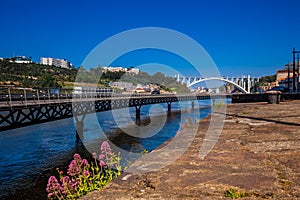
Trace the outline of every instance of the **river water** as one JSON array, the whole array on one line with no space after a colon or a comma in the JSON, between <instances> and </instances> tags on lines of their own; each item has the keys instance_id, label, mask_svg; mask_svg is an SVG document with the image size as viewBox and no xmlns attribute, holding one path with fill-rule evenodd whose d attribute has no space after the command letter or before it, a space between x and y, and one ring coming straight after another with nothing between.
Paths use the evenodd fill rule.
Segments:
<instances>
[{"instance_id":1,"label":"river water","mask_svg":"<svg viewBox=\"0 0 300 200\"><path fill-rule=\"evenodd\" d=\"M112 144L121 149L126 151L141 152L145 149L151 151L173 137L179 129L183 119L189 118L194 120L198 120L207 116L211 111L211 100L201 100L195 105L195 109L191 109L191 102L180 103L172 103L172 112L166 115L166 104L142 106L141 111L141 121L137 123L142 127L150 126L153 122L165 119L163 126L152 130L157 131L148 137L128 135L126 131L136 129L136 122L134 122L134 108L130 108L131 117L127 115L125 109L120 109L113 115L111 111L97 113L97 122L91 120L85 125L83 143L76 141L75 133L76 131L74 124L73 118L56 121L30 126L8 131L0 132L0 199L28 199L32 200L37 199L46 199L46 187L49 176L53 175L57 175L56 170L57 166L65 172L75 153L79 153L83 158L91 158L91 150L98 150L103 140L107 140ZM98 130L99 124L104 134L94 133ZM118 120L114 120L114 116L121 116L124 114L125 117L118 117ZM149 113L156 113L149 119ZM132 125L134 129L126 129Z\"/></svg>"}]
</instances>

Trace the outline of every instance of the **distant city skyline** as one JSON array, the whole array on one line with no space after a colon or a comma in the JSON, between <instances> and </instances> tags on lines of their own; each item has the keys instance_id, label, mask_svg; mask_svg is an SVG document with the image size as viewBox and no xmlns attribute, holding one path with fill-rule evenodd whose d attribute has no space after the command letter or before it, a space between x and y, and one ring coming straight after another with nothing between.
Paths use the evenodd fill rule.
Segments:
<instances>
[{"instance_id":1,"label":"distant city skyline","mask_svg":"<svg viewBox=\"0 0 300 200\"><path fill-rule=\"evenodd\" d=\"M108 1L94 1L88 0L81 3L68 0L63 1L11 0L3 0L0 18L3 19L0 38L0 57L24 56L31 57L36 63L42 57L64 58L71 62L78 68L85 58L99 43L112 36L126 30L143 27L162 27L178 31L192 38L205 48L216 64L222 75L231 75L236 76L245 75L260 76L276 74L276 68L282 69L285 64L292 60L292 48L300 49L300 16L299 12L300 2L296 0L262 0L229 0L225 1L215 0L157 1L116 0ZM160 52L148 51L121 57L111 64L114 66L121 66L126 67L142 65L146 62L160 62L162 58L165 64L171 67L181 67L186 69L187 75L193 74L187 63L179 59L175 59L171 56Z\"/></svg>"}]
</instances>

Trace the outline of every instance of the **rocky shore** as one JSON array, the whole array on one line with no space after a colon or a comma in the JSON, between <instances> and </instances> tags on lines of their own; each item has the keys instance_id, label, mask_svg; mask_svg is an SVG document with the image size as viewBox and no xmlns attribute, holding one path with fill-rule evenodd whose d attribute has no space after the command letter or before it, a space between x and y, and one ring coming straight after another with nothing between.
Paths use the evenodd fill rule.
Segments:
<instances>
[{"instance_id":1,"label":"rocky shore","mask_svg":"<svg viewBox=\"0 0 300 200\"><path fill-rule=\"evenodd\" d=\"M160 170L146 173L125 173L102 190L93 192L83 197L82 200L119 199L230 199L234 196L244 199L300 199L300 100L282 102L278 104L256 103L228 105L226 112L220 111L220 115L226 116L221 134L215 146L204 159L199 157L199 152L211 120L210 116L195 124L188 124L180 133L183 139L190 139L183 136L193 129L198 128L196 136L192 138L191 144L186 152L178 159ZM130 167L133 168L146 165L142 161L138 161ZM170 154L177 153L175 148Z\"/></svg>"}]
</instances>

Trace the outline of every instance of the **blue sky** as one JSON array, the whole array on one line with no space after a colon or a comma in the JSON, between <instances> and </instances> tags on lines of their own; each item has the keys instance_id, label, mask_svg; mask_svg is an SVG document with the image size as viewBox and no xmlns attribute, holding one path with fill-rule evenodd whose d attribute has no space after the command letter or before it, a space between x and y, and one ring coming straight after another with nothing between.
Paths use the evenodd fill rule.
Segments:
<instances>
[{"instance_id":1,"label":"blue sky","mask_svg":"<svg viewBox=\"0 0 300 200\"><path fill-rule=\"evenodd\" d=\"M293 47L300 49L300 1L296 0L191 0L153 0L149 1L133 0L111 0L107 1L99 0L72 1L54 0L49 1L43 0L3 0L1 4L0 17L1 21L0 36L0 57L10 57L14 55L32 56L35 61L39 61L40 56L46 57L65 58L78 67L93 48L106 39L120 32L130 29L142 27L162 27L172 29L183 33L194 39L206 49L218 67L223 76L232 75L236 76L246 74L254 76L270 75L276 73L276 67L281 68L287 62L292 60L291 52ZM121 59L115 64L127 66L135 65L138 61L130 59Z\"/></svg>"}]
</instances>

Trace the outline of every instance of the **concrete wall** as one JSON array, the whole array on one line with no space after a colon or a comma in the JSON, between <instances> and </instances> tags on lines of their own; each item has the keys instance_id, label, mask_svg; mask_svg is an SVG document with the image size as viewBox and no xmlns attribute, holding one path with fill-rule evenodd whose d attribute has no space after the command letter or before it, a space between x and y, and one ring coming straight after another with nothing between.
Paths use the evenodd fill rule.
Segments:
<instances>
[{"instance_id":1,"label":"concrete wall","mask_svg":"<svg viewBox=\"0 0 300 200\"><path fill-rule=\"evenodd\" d=\"M233 94L232 97L232 103L242 103L259 102L266 102L268 101L267 94ZM291 93L284 93L286 94L281 94L281 101L290 100L300 100L300 93L295 94Z\"/></svg>"}]
</instances>

